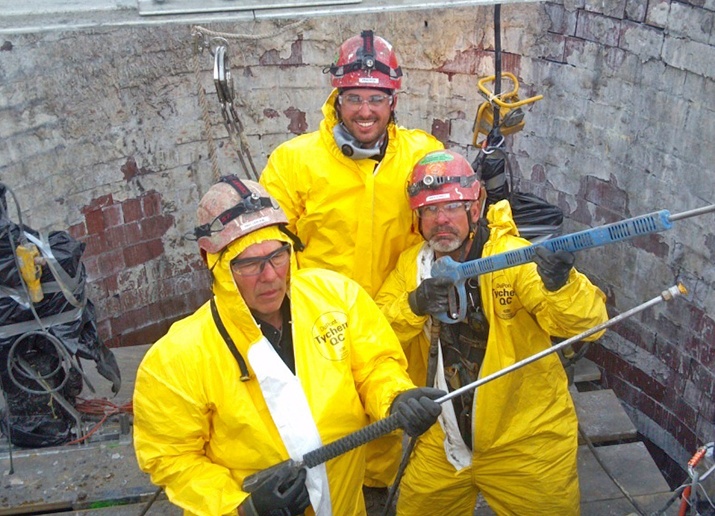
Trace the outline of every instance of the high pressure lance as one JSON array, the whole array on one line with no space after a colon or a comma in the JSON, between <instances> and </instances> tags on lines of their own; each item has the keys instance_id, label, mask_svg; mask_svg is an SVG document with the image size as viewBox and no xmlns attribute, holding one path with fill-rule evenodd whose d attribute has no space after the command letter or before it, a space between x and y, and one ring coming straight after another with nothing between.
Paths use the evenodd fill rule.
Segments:
<instances>
[{"instance_id":1,"label":"high pressure lance","mask_svg":"<svg viewBox=\"0 0 715 516\"><path fill-rule=\"evenodd\" d=\"M267 479L273 475L274 470L288 466L297 469L314 467L400 428L398 414L394 414L305 454L300 460L289 459L266 469L246 477L242 484L242 489L247 492L252 493ZM440 404L516 370L570 345L582 340L642 311L663 301L669 301L688 292L682 285L675 285L664 291L658 296L642 304L608 320L580 334L563 341L487 376L457 389L435 400Z\"/></svg>"},{"instance_id":2,"label":"high pressure lance","mask_svg":"<svg viewBox=\"0 0 715 516\"><path fill-rule=\"evenodd\" d=\"M450 291L449 304L449 313L435 314L440 321L452 324L462 321L466 318L467 302L465 284L466 280L488 273L532 262L537 247L545 247L553 252L560 250L575 252L621 241L639 236L671 229L675 221L715 211L715 204L672 215L667 209L640 216L543 241L536 244L465 262L458 262L447 256L437 259L431 269L432 278L445 277L452 281L455 288Z\"/></svg>"}]
</instances>

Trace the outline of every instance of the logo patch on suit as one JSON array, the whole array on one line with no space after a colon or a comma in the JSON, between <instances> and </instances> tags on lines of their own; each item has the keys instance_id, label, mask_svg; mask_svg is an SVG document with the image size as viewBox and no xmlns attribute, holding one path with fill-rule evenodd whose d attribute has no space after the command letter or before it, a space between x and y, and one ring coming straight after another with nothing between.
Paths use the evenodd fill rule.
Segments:
<instances>
[{"instance_id":1,"label":"logo patch on suit","mask_svg":"<svg viewBox=\"0 0 715 516\"><path fill-rule=\"evenodd\" d=\"M339 361L344 360L347 356L348 350L345 342L346 338L348 323L346 314L342 312L337 312L333 311L322 314L317 318L312 327L312 333L313 341L321 355L325 358L332 361Z\"/></svg>"},{"instance_id":2,"label":"logo patch on suit","mask_svg":"<svg viewBox=\"0 0 715 516\"><path fill-rule=\"evenodd\" d=\"M495 278L492 288L494 308L497 317L506 320L513 318L519 310L523 307L511 284L503 280L503 278Z\"/></svg>"}]
</instances>

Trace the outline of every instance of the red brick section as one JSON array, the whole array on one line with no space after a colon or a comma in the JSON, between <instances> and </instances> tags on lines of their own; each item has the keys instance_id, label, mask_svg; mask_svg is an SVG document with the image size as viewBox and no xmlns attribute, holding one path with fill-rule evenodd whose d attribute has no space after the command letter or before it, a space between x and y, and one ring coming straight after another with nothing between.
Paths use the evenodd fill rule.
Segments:
<instances>
[{"instance_id":1,"label":"red brick section","mask_svg":"<svg viewBox=\"0 0 715 516\"><path fill-rule=\"evenodd\" d=\"M444 144L446 145L449 140L449 136L451 128L451 123L448 121L433 119L432 124L431 130L431 134L434 136Z\"/></svg>"},{"instance_id":2,"label":"red brick section","mask_svg":"<svg viewBox=\"0 0 715 516\"><path fill-rule=\"evenodd\" d=\"M155 191L149 191L136 198L116 202L111 194L96 199L82 210L84 221L69 228L69 234L87 245L82 259L86 270L90 298L97 308L97 323L100 337L110 348L154 342L166 332L171 323L193 311L207 299L210 286L206 272L197 253L180 268L174 268L166 257L162 238L174 222L173 217L162 212L161 195ZM125 173L136 174L135 167L129 166Z\"/></svg>"}]
</instances>

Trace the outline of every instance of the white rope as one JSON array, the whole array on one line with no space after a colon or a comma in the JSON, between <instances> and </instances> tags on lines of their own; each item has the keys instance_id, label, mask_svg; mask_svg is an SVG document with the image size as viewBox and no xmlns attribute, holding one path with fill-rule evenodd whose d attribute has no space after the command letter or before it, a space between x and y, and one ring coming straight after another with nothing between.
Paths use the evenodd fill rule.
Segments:
<instances>
[{"instance_id":1,"label":"white rope","mask_svg":"<svg viewBox=\"0 0 715 516\"><path fill-rule=\"evenodd\" d=\"M201 83L200 68L198 56L201 51L199 46L195 44L195 50L192 56L192 61L198 92L199 103L202 113L202 118L204 125L204 131L208 148L209 157L211 164L213 180L214 183L218 181L220 177L220 173L216 151L216 145L213 137L206 93ZM198 37L194 31L194 37Z\"/></svg>"},{"instance_id":2,"label":"white rope","mask_svg":"<svg viewBox=\"0 0 715 516\"><path fill-rule=\"evenodd\" d=\"M308 18L303 18L278 29L271 33L259 34L243 34L214 31L198 25L193 27L193 31L198 31L209 36L216 37L222 37L228 39L256 40L272 38L297 27L307 22Z\"/></svg>"}]
</instances>

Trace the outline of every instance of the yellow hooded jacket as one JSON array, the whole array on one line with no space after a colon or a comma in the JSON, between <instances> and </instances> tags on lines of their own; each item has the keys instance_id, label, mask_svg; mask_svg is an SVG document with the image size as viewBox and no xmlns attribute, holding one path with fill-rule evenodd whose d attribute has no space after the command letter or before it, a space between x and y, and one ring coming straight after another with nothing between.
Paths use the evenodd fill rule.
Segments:
<instances>
[{"instance_id":1,"label":"yellow hooded jacket","mask_svg":"<svg viewBox=\"0 0 715 516\"><path fill-rule=\"evenodd\" d=\"M412 216L406 193L406 185L414 165L424 154L444 147L436 138L420 130L409 130L392 123L388 125L388 143L384 157L379 163L372 159L354 160L342 154L334 139L333 129L338 123L338 116L334 106L338 91L334 89L322 107L324 116L318 131L298 136L282 144L272 152L260 179L261 183L283 208L289 221L289 229L301 238L307 249L298 255L298 267L318 267L337 271L355 280L374 298L387 275L394 267L401 252L422 239L412 228Z\"/></svg>"},{"instance_id":2,"label":"yellow hooded jacket","mask_svg":"<svg viewBox=\"0 0 715 516\"><path fill-rule=\"evenodd\" d=\"M475 395L473 429L472 480L483 491L490 505L497 513L522 514L577 514L579 503L576 463L577 421L564 370L558 357L554 353L479 387ZM582 274L573 268L566 285L554 293L545 289L533 262L483 275L479 277L482 306L490 327L485 357L480 372L480 378L489 375L550 347L550 335L567 339L606 321L605 295ZM404 252L375 299L387 317L406 351L411 378L418 385L425 384L429 341L425 328L429 317L415 315L409 307L407 296L417 285L419 256L424 244L419 244ZM508 202L502 201L490 207L488 214L490 235L481 255L486 257L524 246L530 243L519 237ZM406 475L401 488L403 494L410 492L409 482L431 483L415 487L433 492L440 489L440 481L433 472L422 471ZM421 439L430 439L444 458L444 430L435 424ZM541 485L531 485L528 478L548 478L553 486L568 486L567 491L550 492ZM448 508L422 506L419 513L437 513ZM516 476L520 479L518 489L513 489ZM588 338L592 341L601 336L601 332Z\"/></svg>"},{"instance_id":3,"label":"yellow hooded jacket","mask_svg":"<svg viewBox=\"0 0 715 516\"><path fill-rule=\"evenodd\" d=\"M213 321L209 303L171 327L167 334L151 347L138 369L134 397L134 442L139 465L157 485L163 486L171 502L185 509L186 514L211 515L233 514L248 494L240 489L244 477L290 458L251 363L253 349L264 337L233 282L229 262L250 244L270 239L287 240L274 226L257 231L230 244L225 253L208 256L208 265L213 266L215 303L225 327L248 366L251 380L242 382L239 367ZM290 292L296 373L323 445L386 416L396 394L414 387L407 376L405 359L393 332L369 296L354 282L330 271L313 269L297 270L292 257ZM364 466L364 451L362 446L326 463L332 514L366 514L361 489Z\"/></svg>"}]
</instances>

